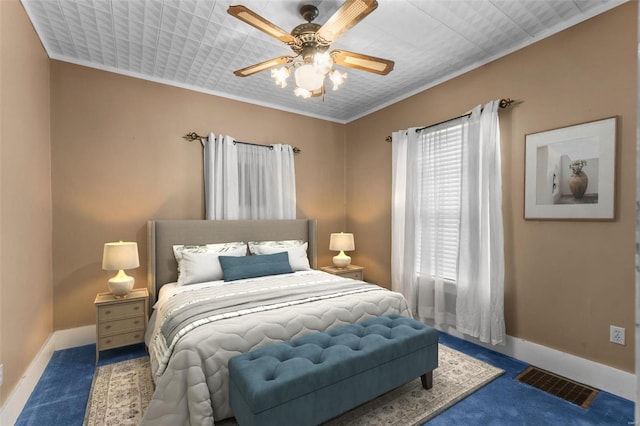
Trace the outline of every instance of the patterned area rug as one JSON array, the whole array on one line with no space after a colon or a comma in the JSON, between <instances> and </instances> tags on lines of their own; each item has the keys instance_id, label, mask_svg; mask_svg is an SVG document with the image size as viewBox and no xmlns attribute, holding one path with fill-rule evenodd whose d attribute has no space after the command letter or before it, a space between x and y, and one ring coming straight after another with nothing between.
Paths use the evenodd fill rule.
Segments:
<instances>
[{"instance_id":1,"label":"patterned area rug","mask_svg":"<svg viewBox=\"0 0 640 426\"><path fill-rule=\"evenodd\" d=\"M350 411L326 423L325 426L365 426L411 426L423 423L501 375L505 371L442 345L439 345L439 367L433 372L433 387L429 390L423 389L419 378ZM97 368L85 417L84 425L137 425L140 421L153 392L152 382L148 359L144 357ZM231 426L237 424L232 418L215 424L221 426Z\"/></svg>"},{"instance_id":2,"label":"patterned area rug","mask_svg":"<svg viewBox=\"0 0 640 426\"><path fill-rule=\"evenodd\" d=\"M95 373L85 414L83 426L112 426L137 425L141 422L143 414L146 409L154 391L148 356L125 361L98 367Z\"/></svg>"}]
</instances>

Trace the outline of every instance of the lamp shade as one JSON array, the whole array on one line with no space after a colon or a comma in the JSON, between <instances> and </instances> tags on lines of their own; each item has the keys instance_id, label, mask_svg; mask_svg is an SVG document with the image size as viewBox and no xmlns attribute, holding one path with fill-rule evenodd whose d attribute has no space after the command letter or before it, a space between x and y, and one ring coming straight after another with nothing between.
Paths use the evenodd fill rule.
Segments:
<instances>
[{"instance_id":1,"label":"lamp shade","mask_svg":"<svg viewBox=\"0 0 640 426\"><path fill-rule=\"evenodd\" d=\"M330 245L329 249L332 251L351 251L355 249L354 238L352 233L332 233L330 237Z\"/></svg>"},{"instance_id":2,"label":"lamp shade","mask_svg":"<svg viewBox=\"0 0 640 426\"><path fill-rule=\"evenodd\" d=\"M138 247L136 242L120 242L106 243L104 245L102 267L103 270L122 270L131 269L139 267Z\"/></svg>"}]
</instances>

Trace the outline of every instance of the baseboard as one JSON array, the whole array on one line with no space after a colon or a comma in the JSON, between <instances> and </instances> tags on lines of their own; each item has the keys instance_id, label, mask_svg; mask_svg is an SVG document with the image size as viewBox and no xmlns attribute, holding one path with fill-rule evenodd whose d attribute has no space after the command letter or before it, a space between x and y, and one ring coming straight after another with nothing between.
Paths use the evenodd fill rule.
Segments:
<instances>
[{"instance_id":1,"label":"baseboard","mask_svg":"<svg viewBox=\"0 0 640 426\"><path fill-rule=\"evenodd\" d=\"M53 335L50 335L45 342L20 379L18 383L8 396L0 410L0 425L14 425L33 390L45 369L55 349L53 340Z\"/></svg>"},{"instance_id":2,"label":"baseboard","mask_svg":"<svg viewBox=\"0 0 640 426\"><path fill-rule=\"evenodd\" d=\"M96 343L96 325L90 325L71 329L56 331L53 333L55 345L55 350L67 349L69 348Z\"/></svg>"},{"instance_id":3,"label":"baseboard","mask_svg":"<svg viewBox=\"0 0 640 426\"><path fill-rule=\"evenodd\" d=\"M464 335L454 329L443 330L452 335L472 342L494 351L507 355L522 361L570 379L613 394L632 401L636 400L636 378L635 374L627 372L554 349L518 338L507 335L505 346L485 344L474 338Z\"/></svg>"},{"instance_id":4,"label":"baseboard","mask_svg":"<svg viewBox=\"0 0 640 426\"><path fill-rule=\"evenodd\" d=\"M54 351L94 343L96 340L95 325L65 330L55 331L49 336L35 357L29 365L18 383L9 395L0 409L0 425L12 425L16 422L26 403L38 382L51 358Z\"/></svg>"}]
</instances>

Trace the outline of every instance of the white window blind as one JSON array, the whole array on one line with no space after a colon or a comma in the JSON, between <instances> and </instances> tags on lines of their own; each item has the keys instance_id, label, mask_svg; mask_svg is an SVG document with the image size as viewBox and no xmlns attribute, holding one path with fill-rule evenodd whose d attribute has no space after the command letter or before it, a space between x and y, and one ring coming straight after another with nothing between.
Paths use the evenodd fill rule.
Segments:
<instances>
[{"instance_id":1,"label":"white window blind","mask_svg":"<svg viewBox=\"0 0 640 426\"><path fill-rule=\"evenodd\" d=\"M463 124L460 119L433 128L423 130L418 140L417 174L419 181L418 219L417 230L416 270L423 273L428 272L432 277L452 282L456 282L459 240L460 207Z\"/></svg>"}]
</instances>

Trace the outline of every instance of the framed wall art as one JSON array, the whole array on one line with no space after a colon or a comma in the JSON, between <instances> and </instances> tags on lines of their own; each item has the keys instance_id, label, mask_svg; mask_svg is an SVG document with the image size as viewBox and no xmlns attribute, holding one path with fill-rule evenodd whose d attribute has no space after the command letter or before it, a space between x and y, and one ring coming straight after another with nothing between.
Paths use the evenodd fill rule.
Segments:
<instances>
[{"instance_id":1,"label":"framed wall art","mask_svg":"<svg viewBox=\"0 0 640 426\"><path fill-rule=\"evenodd\" d=\"M529 220L615 220L615 194L617 117L604 119L525 135L525 178L524 219Z\"/></svg>"}]
</instances>

